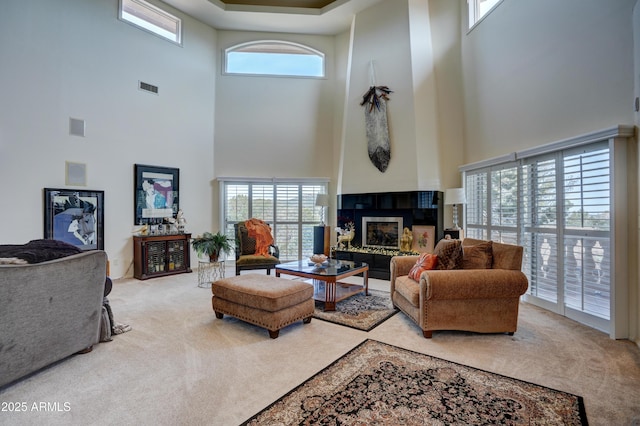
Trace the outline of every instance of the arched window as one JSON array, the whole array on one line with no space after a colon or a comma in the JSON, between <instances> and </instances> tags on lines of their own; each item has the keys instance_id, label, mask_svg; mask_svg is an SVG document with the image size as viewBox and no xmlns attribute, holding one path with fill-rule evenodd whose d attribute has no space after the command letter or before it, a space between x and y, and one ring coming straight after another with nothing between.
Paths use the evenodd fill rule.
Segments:
<instances>
[{"instance_id":1,"label":"arched window","mask_svg":"<svg viewBox=\"0 0 640 426\"><path fill-rule=\"evenodd\" d=\"M291 42L271 40L263 40L239 44L225 49L224 74L259 75L288 76L321 78L325 76L325 58L323 53L307 46Z\"/></svg>"}]
</instances>

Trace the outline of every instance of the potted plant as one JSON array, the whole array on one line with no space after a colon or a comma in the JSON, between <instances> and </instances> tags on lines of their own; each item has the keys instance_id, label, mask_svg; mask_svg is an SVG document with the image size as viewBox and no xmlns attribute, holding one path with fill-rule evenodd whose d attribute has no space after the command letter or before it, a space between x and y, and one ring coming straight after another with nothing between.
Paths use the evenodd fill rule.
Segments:
<instances>
[{"instance_id":1,"label":"potted plant","mask_svg":"<svg viewBox=\"0 0 640 426\"><path fill-rule=\"evenodd\" d=\"M211 262L218 261L219 255L222 253L228 253L232 250L232 246L230 240L226 235L219 232L215 233L206 232L199 236L195 237L191 239L192 246L198 256L208 255Z\"/></svg>"}]
</instances>

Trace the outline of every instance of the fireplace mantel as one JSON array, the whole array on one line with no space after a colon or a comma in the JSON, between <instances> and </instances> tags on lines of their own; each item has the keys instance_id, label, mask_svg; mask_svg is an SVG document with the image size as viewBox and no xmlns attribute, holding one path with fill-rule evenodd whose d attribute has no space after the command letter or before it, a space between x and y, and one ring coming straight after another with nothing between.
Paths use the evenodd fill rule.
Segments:
<instances>
[{"instance_id":1,"label":"fireplace mantel","mask_svg":"<svg viewBox=\"0 0 640 426\"><path fill-rule=\"evenodd\" d=\"M402 217L402 226L410 228L415 225L431 225L435 227L436 235L436 241L444 237L443 214L443 193L439 191L407 191L401 192L346 194L338 195L337 224L340 228L352 221L355 226L355 236L350 244L362 247L363 239L362 221L363 217Z\"/></svg>"},{"instance_id":2,"label":"fireplace mantel","mask_svg":"<svg viewBox=\"0 0 640 426\"><path fill-rule=\"evenodd\" d=\"M409 191L405 192L368 193L356 194L344 194L338 196L337 225L343 229L351 221L355 227L355 234L351 246L363 247L363 218L401 218L402 227L411 228L415 225L430 225L435 227L436 242L444 237L443 214L443 193L439 191ZM370 265L370 274L371 278L389 279L389 270L390 256L373 253L367 253L337 250L336 254L339 259L363 261Z\"/></svg>"}]
</instances>

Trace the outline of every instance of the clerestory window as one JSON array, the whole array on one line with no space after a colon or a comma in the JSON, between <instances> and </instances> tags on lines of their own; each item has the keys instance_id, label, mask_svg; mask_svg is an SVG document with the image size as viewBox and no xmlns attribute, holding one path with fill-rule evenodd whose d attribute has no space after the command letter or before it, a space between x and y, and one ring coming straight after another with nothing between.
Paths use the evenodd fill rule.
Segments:
<instances>
[{"instance_id":1,"label":"clerestory window","mask_svg":"<svg viewBox=\"0 0 640 426\"><path fill-rule=\"evenodd\" d=\"M480 21L491 11L500 4L504 0L467 0L468 6L469 28L470 29L476 25Z\"/></svg>"},{"instance_id":2,"label":"clerestory window","mask_svg":"<svg viewBox=\"0 0 640 426\"><path fill-rule=\"evenodd\" d=\"M119 19L132 25L177 44L182 45L182 20L179 18L151 4L144 0L120 0L119 9Z\"/></svg>"},{"instance_id":3,"label":"clerestory window","mask_svg":"<svg viewBox=\"0 0 640 426\"><path fill-rule=\"evenodd\" d=\"M323 53L307 46L291 42L272 40L263 40L239 44L224 50L224 73L229 74L310 77L321 78L325 76L325 57Z\"/></svg>"}]
</instances>

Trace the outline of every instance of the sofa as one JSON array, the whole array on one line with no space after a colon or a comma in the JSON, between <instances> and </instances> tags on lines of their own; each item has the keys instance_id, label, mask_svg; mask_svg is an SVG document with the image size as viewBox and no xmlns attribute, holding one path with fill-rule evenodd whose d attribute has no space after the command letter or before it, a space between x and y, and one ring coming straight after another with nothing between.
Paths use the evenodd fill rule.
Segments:
<instances>
[{"instance_id":1,"label":"sofa","mask_svg":"<svg viewBox=\"0 0 640 426\"><path fill-rule=\"evenodd\" d=\"M432 268L413 270L414 279L409 276L420 256L396 256L390 260L390 287L392 302L421 328L425 338L431 338L434 330L455 330L485 333L507 333L511 335L517 330L519 300L528 288L528 280L521 270L523 253L522 246L468 238L461 240L440 240L432 255L437 259Z\"/></svg>"},{"instance_id":2,"label":"sofa","mask_svg":"<svg viewBox=\"0 0 640 426\"><path fill-rule=\"evenodd\" d=\"M0 388L42 368L76 353L89 351L99 340L106 271L107 257L104 251L92 250L64 256L50 260L37 259L38 263L28 263L19 257L7 258L0 250Z\"/></svg>"}]
</instances>

